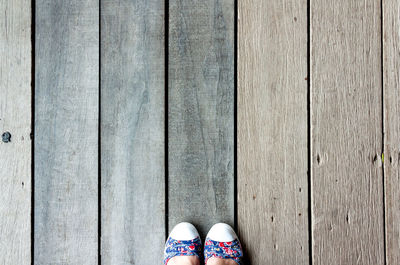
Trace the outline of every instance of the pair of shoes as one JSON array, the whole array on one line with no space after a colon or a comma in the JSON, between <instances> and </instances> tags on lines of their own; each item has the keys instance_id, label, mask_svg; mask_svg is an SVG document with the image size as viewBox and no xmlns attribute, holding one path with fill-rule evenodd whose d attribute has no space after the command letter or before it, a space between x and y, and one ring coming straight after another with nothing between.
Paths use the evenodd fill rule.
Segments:
<instances>
[{"instance_id":1,"label":"pair of shoes","mask_svg":"<svg viewBox=\"0 0 400 265\"><path fill-rule=\"evenodd\" d=\"M205 265L209 259L213 257L224 259L230 259L234 261L239 265L241 265L241 258L243 254L239 239L233 229L228 224L222 223L218 223L211 228L207 235L204 248L204 255ZM201 240L197 230L191 223L184 222L175 226L169 236L165 246L164 257L164 265L166 265L170 259L176 256L197 256L201 261L202 247Z\"/></svg>"}]
</instances>

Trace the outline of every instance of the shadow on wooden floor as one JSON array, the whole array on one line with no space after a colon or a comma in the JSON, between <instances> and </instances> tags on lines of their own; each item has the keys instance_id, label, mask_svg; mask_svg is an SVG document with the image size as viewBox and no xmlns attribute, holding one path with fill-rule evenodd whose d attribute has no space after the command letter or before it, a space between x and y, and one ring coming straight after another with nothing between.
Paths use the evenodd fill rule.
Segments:
<instances>
[{"instance_id":1,"label":"shadow on wooden floor","mask_svg":"<svg viewBox=\"0 0 400 265\"><path fill-rule=\"evenodd\" d=\"M250 255L249 254L248 247L247 249L247 244L243 241L242 240L242 239L239 234L238 237L239 235L239 240L241 241L241 245L243 250L243 260L242 264L245 265L252 265L252 259Z\"/></svg>"}]
</instances>

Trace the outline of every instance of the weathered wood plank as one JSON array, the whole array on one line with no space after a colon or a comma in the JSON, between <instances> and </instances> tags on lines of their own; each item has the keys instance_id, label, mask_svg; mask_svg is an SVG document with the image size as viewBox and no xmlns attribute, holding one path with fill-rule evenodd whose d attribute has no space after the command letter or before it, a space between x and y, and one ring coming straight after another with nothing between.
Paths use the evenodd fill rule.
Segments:
<instances>
[{"instance_id":1,"label":"weathered wood plank","mask_svg":"<svg viewBox=\"0 0 400 265\"><path fill-rule=\"evenodd\" d=\"M95 0L78 1L48 0L36 0L36 6L35 121L35 143L34 147L35 157L35 206L34 239L34 264L98 264L98 152L99 54L99 3Z\"/></svg>"},{"instance_id":2,"label":"weathered wood plank","mask_svg":"<svg viewBox=\"0 0 400 265\"><path fill-rule=\"evenodd\" d=\"M311 80L312 150L312 186L313 264L384 264L383 196L382 165L381 156L382 148L381 26L380 11L380 1L313 0L311 6Z\"/></svg>"},{"instance_id":3,"label":"weathered wood plank","mask_svg":"<svg viewBox=\"0 0 400 265\"><path fill-rule=\"evenodd\" d=\"M238 1L238 111L237 137L238 147L238 218L239 234L251 265L266 264L309 264L308 235L307 127L307 0L261 1Z\"/></svg>"},{"instance_id":4,"label":"weathered wood plank","mask_svg":"<svg viewBox=\"0 0 400 265\"><path fill-rule=\"evenodd\" d=\"M181 221L191 221L199 228L199 232L204 235L215 222L226 222L233 225L234 217L234 178L233 174L234 154L234 0L207 0L203 1L185 0L170 0L169 5L169 87L168 91L169 103L168 109L169 183L169 229Z\"/></svg>"},{"instance_id":5,"label":"weathered wood plank","mask_svg":"<svg viewBox=\"0 0 400 265\"><path fill-rule=\"evenodd\" d=\"M135 1L125 0L119 1L103 0L101 6L101 157L102 195L102 264L161 264L165 237L165 187L164 106L165 85L164 74L164 0L141 0Z\"/></svg>"},{"instance_id":6,"label":"weathered wood plank","mask_svg":"<svg viewBox=\"0 0 400 265\"><path fill-rule=\"evenodd\" d=\"M0 26L0 132L1 137L0 142L0 245L0 264L30 264L31 260L31 143L31 48L31 1L25 0L5 0L0 2L0 11L1 15Z\"/></svg>"},{"instance_id":7,"label":"weathered wood plank","mask_svg":"<svg viewBox=\"0 0 400 265\"><path fill-rule=\"evenodd\" d=\"M383 47L384 59L383 63L384 107L384 160L386 220L386 244L387 264L390 265L400 264L400 199L400 169L399 165L400 159L400 62L399 58L400 48L400 36L399 38L400 23L399 19L400 13L400 1L396 0L383 1Z\"/></svg>"}]
</instances>

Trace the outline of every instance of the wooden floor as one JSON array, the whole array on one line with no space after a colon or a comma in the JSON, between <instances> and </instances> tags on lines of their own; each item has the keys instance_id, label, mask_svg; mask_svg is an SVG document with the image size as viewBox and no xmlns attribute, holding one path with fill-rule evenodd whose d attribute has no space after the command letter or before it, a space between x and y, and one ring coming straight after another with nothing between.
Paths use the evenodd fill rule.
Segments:
<instances>
[{"instance_id":1,"label":"wooden floor","mask_svg":"<svg viewBox=\"0 0 400 265\"><path fill-rule=\"evenodd\" d=\"M203 237L215 222L227 222L236 228L246 254L246 265L328 265L333 264L400 265L400 0L349 1L345 0L201 0L0 0L0 214L0 265L49 264L95 265L162 264L164 240L173 226L182 221L194 222Z\"/></svg>"}]
</instances>

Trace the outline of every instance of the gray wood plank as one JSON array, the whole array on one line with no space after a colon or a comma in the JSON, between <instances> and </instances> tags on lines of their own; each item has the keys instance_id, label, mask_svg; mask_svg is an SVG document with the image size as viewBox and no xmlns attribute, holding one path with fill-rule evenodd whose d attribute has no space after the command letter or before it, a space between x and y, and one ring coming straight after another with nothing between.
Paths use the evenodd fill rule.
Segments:
<instances>
[{"instance_id":1,"label":"gray wood plank","mask_svg":"<svg viewBox=\"0 0 400 265\"><path fill-rule=\"evenodd\" d=\"M169 80L168 99L168 145L169 177L168 182L169 218L169 229L181 221L189 221L196 225L203 236L215 222L226 222L233 225L234 217L234 178L233 174L234 154L234 0L207 0L203 1L187 0L170 0L169 5L169 66L168 76Z\"/></svg>"},{"instance_id":2,"label":"gray wood plank","mask_svg":"<svg viewBox=\"0 0 400 265\"><path fill-rule=\"evenodd\" d=\"M281 1L245 0L238 2L238 109L237 138L238 148L237 153L238 181L238 227L240 236L250 264L254 265L269 264L309 264L308 192L307 123L307 0L289 0Z\"/></svg>"},{"instance_id":3,"label":"gray wood plank","mask_svg":"<svg viewBox=\"0 0 400 265\"><path fill-rule=\"evenodd\" d=\"M384 108L384 161L386 220L386 256L388 265L400 264L400 199L400 170L399 166L400 158L400 63L399 59L400 45L399 33L400 27L400 23L399 19L400 13L400 1L396 0L383 1L383 48L384 62L383 60Z\"/></svg>"},{"instance_id":4,"label":"gray wood plank","mask_svg":"<svg viewBox=\"0 0 400 265\"><path fill-rule=\"evenodd\" d=\"M384 264L383 186L381 153L382 149L381 24L381 1L313 0L311 7L311 70L312 162L312 190L313 264Z\"/></svg>"},{"instance_id":5,"label":"gray wood plank","mask_svg":"<svg viewBox=\"0 0 400 265\"><path fill-rule=\"evenodd\" d=\"M34 147L35 163L35 207L34 238L34 264L98 264L98 141L99 75L99 3L95 0L78 1L48 0L36 0L35 101L35 143Z\"/></svg>"},{"instance_id":6,"label":"gray wood plank","mask_svg":"<svg viewBox=\"0 0 400 265\"><path fill-rule=\"evenodd\" d=\"M162 264L165 233L165 160L164 97L165 93L164 66L164 0L123 0L119 1L103 0L101 4L101 154L102 198L102 264Z\"/></svg>"},{"instance_id":7,"label":"gray wood plank","mask_svg":"<svg viewBox=\"0 0 400 265\"><path fill-rule=\"evenodd\" d=\"M31 95L31 5L31 1L25 0L2 0L0 4L0 12L1 16L0 25L0 104L0 223L0 264L31 264L31 258L31 167Z\"/></svg>"}]
</instances>

